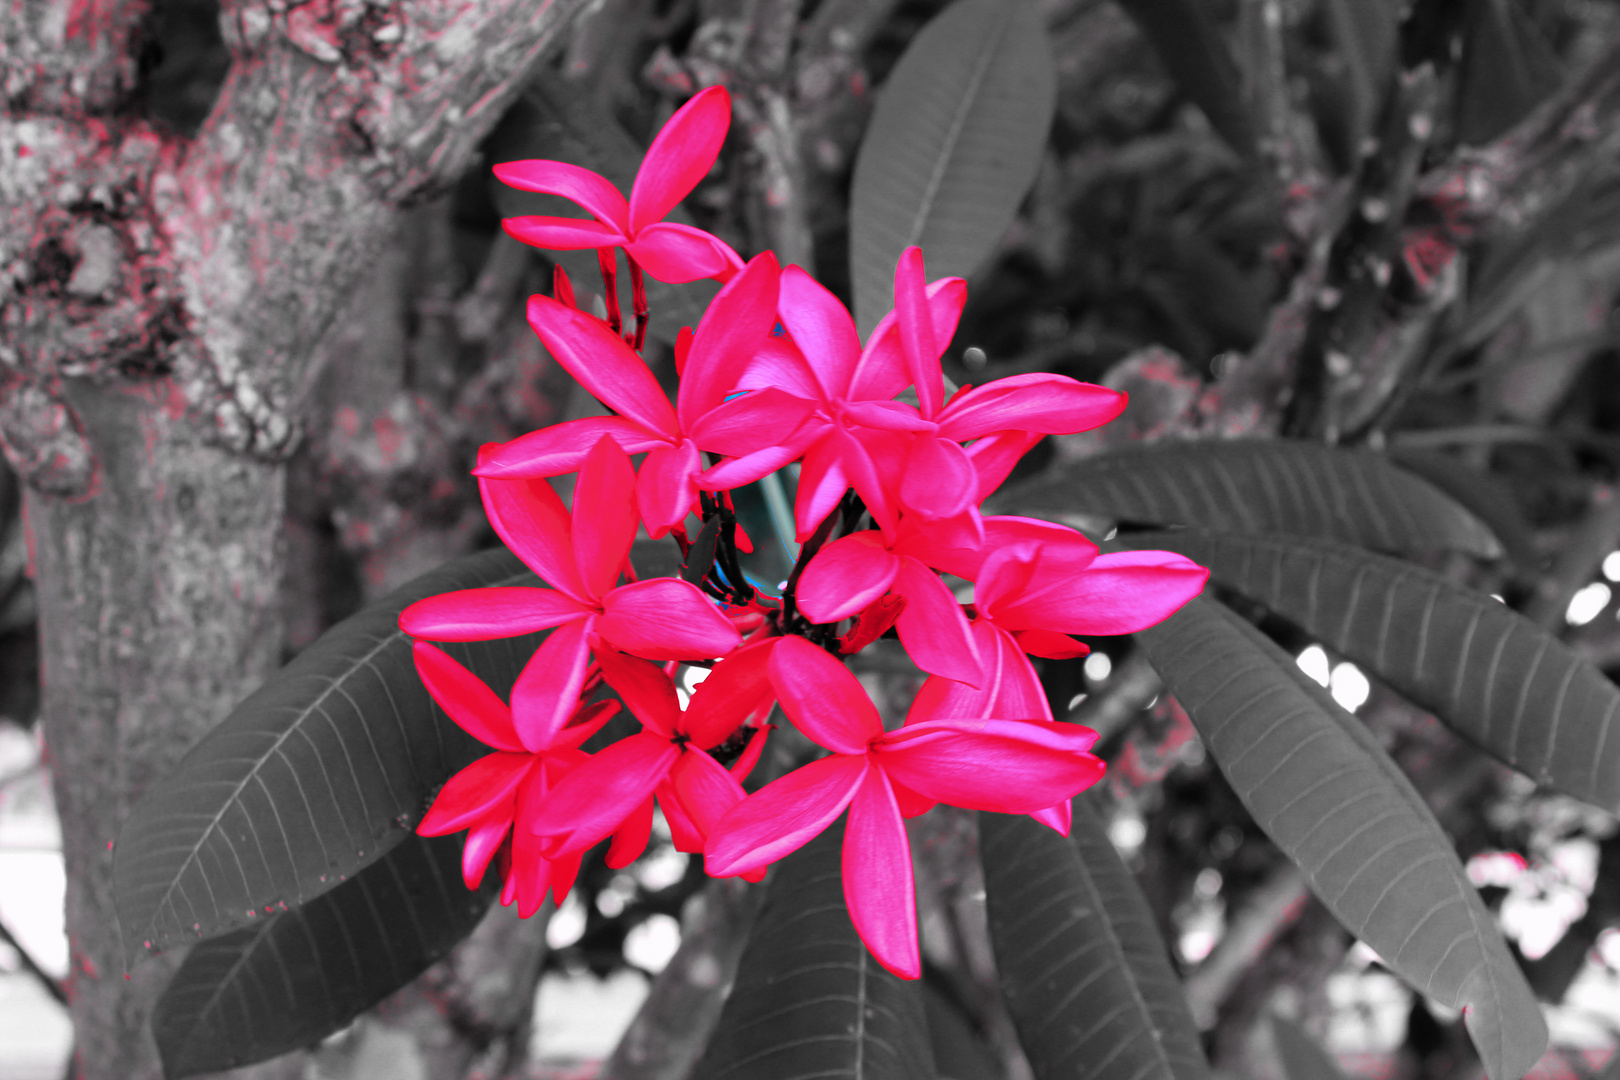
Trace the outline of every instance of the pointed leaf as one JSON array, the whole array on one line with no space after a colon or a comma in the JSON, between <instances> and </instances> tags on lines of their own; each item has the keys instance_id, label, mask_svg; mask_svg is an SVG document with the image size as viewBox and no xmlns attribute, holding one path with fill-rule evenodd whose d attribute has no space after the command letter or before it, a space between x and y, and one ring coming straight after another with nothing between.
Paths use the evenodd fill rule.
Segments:
<instances>
[{"instance_id":1,"label":"pointed leaf","mask_svg":"<svg viewBox=\"0 0 1620 1080\"><path fill-rule=\"evenodd\" d=\"M1039 10L1028 0L959 0L917 34L882 90L856 160L851 197L851 267L857 323L864 339L893 305L895 268L903 249L920 244L933 277L970 276L998 245L1039 167L1055 105L1055 69Z\"/></svg>"},{"instance_id":2,"label":"pointed leaf","mask_svg":"<svg viewBox=\"0 0 1620 1080\"><path fill-rule=\"evenodd\" d=\"M473 930L499 890L497 875L488 875L481 890L467 890L460 879L461 839L412 837L339 887L303 905L261 917L257 923L205 941L193 948L155 1005L152 1026L168 1080L255 1063L321 1040L424 971Z\"/></svg>"},{"instance_id":3,"label":"pointed leaf","mask_svg":"<svg viewBox=\"0 0 1620 1080\"><path fill-rule=\"evenodd\" d=\"M1160 625L1138 634L1155 668L1190 715L1208 750L1258 824L1301 869L1314 892L1344 926L1375 950L1390 969L1419 991L1465 1013L1467 1027L1492 1080L1519 1080L1545 1049L1548 1031L1532 992L1434 815L1370 732L1258 630L1216 602L1200 596Z\"/></svg>"},{"instance_id":4,"label":"pointed leaf","mask_svg":"<svg viewBox=\"0 0 1620 1080\"><path fill-rule=\"evenodd\" d=\"M1211 1075L1187 1003L1142 891L1106 836L1105 827L1087 798L1072 799L1073 823L1068 839L1028 817L980 813L979 830L991 940L1004 994L1023 1047L1039 1080L1128 1076L1144 1080L1206 1080Z\"/></svg>"},{"instance_id":5,"label":"pointed leaf","mask_svg":"<svg viewBox=\"0 0 1620 1080\"><path fill-rule=\"evenodd\" d=\"M706 1080L808 1080L819 1077L847 1077L856 1080L932 1080L935 1075L920 983L903 981L883 969L858 938L845 906L840 868L844 829L839 821L774 869L764 904L711 1041L691 1075Z\"/></svg>"},{"instance_id":6,"label":"pointed leaf","mask_svg":"<svg viewBox=\"0 0 1620 1080\"><path fill-rule=\"evenodd\" d=\"M1287 537L1230 539L1190 530L1180 533L1134 534L1132 544L1171 546L1211 569L1216 580L1249 596L1298 625L1332 649L1373 672L1388 685L1494 755L1538 781L1612 813L1620 809L1620 690L1596 667L1551 634L1499 602L1416 565L1329 541Z\"/></svg>"},{"instance_id":7,"label":"pointed leaf","mask_svg":"<svg viewBox=\"0 0 1620 1080\"><path fill-rule=\"evenodd\" d=\"M1328 447L1316 443L1273 440L1165 442L1125 446L1063 466L996 498L997 513L1075 512L1134 522L1176 524L1222 532L1275 533L1329 537L1386 551L1405 552L1449 548L1485 557L1500 555L1500 545L1483 524L1432 485L1397 468L1375 452Z\"/></svg>"}]
</instances>

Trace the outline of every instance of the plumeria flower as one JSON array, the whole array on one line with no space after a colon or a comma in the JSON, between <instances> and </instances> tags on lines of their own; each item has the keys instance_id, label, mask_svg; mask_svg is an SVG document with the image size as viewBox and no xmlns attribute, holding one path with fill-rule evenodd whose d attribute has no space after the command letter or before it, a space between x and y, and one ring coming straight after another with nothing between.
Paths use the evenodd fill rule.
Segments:
<instances>
[{"instance_id":1,"label":"plumeria flower","mask_svg":"<svg viewBox=\"0 0 1620 1080\"><path fill-rule=\"evenodd\" d=\"M703 230L662 220L709 173L723 144L730 121L730 97L723 87L711 87L696 95L670 118L649 148L633 184L628 202L609 180L590 170L558 161L526 160L495 165L495 177L512 187L564 197L588 211L595 220L545 216L508 218L502 223L507 233L523 243L550 250L621 248L654 278L673 284L714 277L726 281L743 267L743 261L727 244Z\"/></svg>"},{"instance_id":2,"label":"plumeria flower","mask_svg":"<svg viewBox=\"0 0 1620 1080\"><path fill-rule=\"evenodd\" d=\"M509 548L553 588L499 587L468 589L425 598L401 612L399 627L414 637L443 641L471 641L514 636L555 627L530 663L540 674L515 688L513 706L524 747L543 748L565 722L581 692L591 651L597 642L653 660L695 660L723 656L741 643L739 632L708 597L690 583L669 577L616 585L639 526L634 497L635 477L628 456L608 437L603 437L584 459L570 512L545 480L479 480L489 522Z\"/></svg>"},{"instance_id":3,"label":"plumeria flower","mask_svg":"<svg viewBox=\"0 0 1620 1080\"><path fill-rule=\"evenodd\" d=\"M604 701L578 710L568 725L553 733L542 745L530 748L520 738L509 707L476 676L435 646L416 641L413 660L427 690L453 720L476 739L496 749L457 773L445 784L416 831L423 836L439 836L467 829L461 869L468 888L477 888L492 858L504 848L502 904L517 903L520 915L526 918L539 908L548 890L559 905L569 892L581 865L579 853L546 859L529 826L545 802L548 792L588 759L578 748L618 710L617 702ZM627 866L646 844L627 832L610 849L609 866ZM519 677L519 685L544 675L531 663Z\"/></svg>"},{"instance_id":4,"label":"plumeria flower","mask_svg":"<svg viewBox=\"0 0 1620 1080\"><path fill-rule=\"evenodd\" d=\"M774 322L780 270L769 252L757 256L720 291L705 313L694 336L682 342L683 370L674 408L642 359L601 321L550 298L535 296L529 300L529 322L556 360L618 416L582 418L549 427L481 451L475 475L493 478L535 478L574 472L602 436L611 436L626 453L650 452L641 467L635 491L641 514L653 536L661 536L683 520L698 497L695 477L703 470L699 451L731 436L725 417L712 417L769 335ZM809 413L810 404L775 389L763 388L750 395L754 407L747 418L767 437L795 431ZM751 482L780 467L781 462L769 460L734 470L736 484Z\"/></svg>"},{"instance_id":5,"label":"plumeria flower","mask_svg":"<svg viewBox=\"0 0 1620 1080\"><path fill-rule=\"evenodd\" d=\"M746 645L722 660L696 688L683 712L672 680L658 665L611 651L598 654L603 676L642 723L644 730L605 749L552 792L539 816L528 824L542 838L542 849L551 859L580 853L619 828L623 821L658 799L678 851L700 852L714 824L746 795L740 784L763 750L766 728L755 728L740 760L729 771L707 753L769 708L775 698L766 668L777 638Z\"/></svg>"},{"instance_id":6,"label":"plumeria flower","mask_svg":"<svg viewBox=\"0 0 1620 1080\"><path fill-rule=\"evenodd\" d=\"M798 638L784 638L774 647L769 664L770 677L785 713L804 734L833 753L771 783L735 806L714 828L705 851L706 867L716 877L756 871L808 843L848 808L842 865L845 899L858 933L881 965L902 978L918 979L920 968L912 861L903 819L938 803L1009 813L1030 813L1073 796L1102 777L1104 764L1088 752L1097 734L1079 726L1026 720L921 718L915 708L905 727L885 733L877 711L856 678L825 652Z\"/></svg>"}]
</instances>

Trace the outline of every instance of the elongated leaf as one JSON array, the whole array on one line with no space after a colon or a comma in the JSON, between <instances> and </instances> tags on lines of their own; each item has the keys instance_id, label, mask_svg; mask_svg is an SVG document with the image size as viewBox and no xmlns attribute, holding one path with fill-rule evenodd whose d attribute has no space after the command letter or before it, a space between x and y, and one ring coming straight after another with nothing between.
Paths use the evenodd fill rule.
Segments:
<instances>
[{"instance_id":1,"label":"elongated leaf","mask_svg":"<svg viewBox=\"0 0 1620 1080\"><path fill-rule=\"evenodd\" d=\"M1073 799L1074 823L1068 840L1028 817L980 813L979 824L991 940L1005 998L1027 1056L1038 1079L1132 1077L1138 1080L1203 1080L1211 1075L1184 995L1142 892L1106 836L1105 826L1084 796Z\"/></svg>"},{"instance_id":2,"label":"elongated leaf","mask_svg":"<svg viewBox=\"0 0 1620 1080\"><path fill-rule=\"evenodd\" d=\"M782 861L772 872L767 895L710 1044L691 1075L709 1080L807 1080L836 1077L854 1080L933 1080L934 1074L921 984L901 980L881 967L859 939L845 907L840 866L844 828L842 819L808 844Z\"/></svg>"},{"instance_id":3,"label":"elongated leaf","mask_svg":"<svg viewBox=\"0 0 1620 1080\"><path fill-rule=\"evenodd\" d=\"M1599 670L1552 635L1494 599L1457 584L1425 568L1330 541L1287 537L1237 539L1192 531L1130 536L1131 546L1171 548L1210 568L1215 580L1257 600L1355 662L1489 752L1543 784L1612 812L1620 812L1620 690Z\"/></svg>"},{"instance_id":4,"label":"elongated leaf","mask_svg":"<svg viewBox=\"0 0 1620 1080\"><path fill-rule=\"evenodd\" d=\"M1051 470L1031 482L996 496L997 512L1076 512L1126 521L1183 525L1223 532L1266 534L1277 532L1333 538L1386 551L1407 552L1449 548L1484 557L1500 555L1500 545L1480 521L1429 483L1401 470L1376 453L1301 442L1271 440L1231 440L1125 446Z\"/></svg>"},{"instance_id":5,"label":"elongated leaf","mask_svg":"<svg viewBox=\"0 0 1620 1080\"><path fill-rule=\"evenodd\" d=\"M1285 1080L1345 1080L1345 1074L1334 1059L1322 1048L1295 1022L1284 1017L1273 1015L1270 1020L1277 1052L1284 1070Z\"/></svg>"},{"instance_id":6,"label":"elongated leaf","mask_svg":"<svg viewBox=\"0 0 1620 1080\"><path fill-rule=\"evenodd\" d=\"M1458 138L1475 145L1489 141L1506 131L1561 84L1561 63L1534 21L1515 0L1468 0L1457 95Z\"/></svg>"},{"instance_id":7,"label":"elongated leaf","mask_svg":"<svg viewBox=\"0 0 1620 1080\"><path fill-rule=\"evenodd\" d=\"M487 751L443 714L424 689L412 663L410 640L396 628L399 611L419 598L459 588L540 583L514 556L503 550L462 558L417 579L330 630L237 707L137 804L123 828L115 853L115 886L127 959L249 924L273 911L302 904L340 884L404 839L426 811L432 793L453 773ZM446 647L504 696L540 639L529 637Z\"/></svg>"},{"instance_id":8,"label":"elongated leaf","mask_svg":"<svg viewBox=\"0 0 1620 1080\"><path fill-rule=\"evenodd\" d=\"M1451 497L1482 522L1500 542L1505 556L1521 569L1536 569L1544 560L1535 548L1530 526L1510 487L1497 476L1469 466L1454 455L1442 451L1398 446L1391 447L1390 456L1399 467L1418 476Z\"/></svg>"},{"instance_id":9,"label":"elongated leaf","mask_svg":"<svg viewBox=\"0 0 1620 1080\"><path fill-rule=\"evenodd\" d=\"M339 887L303 905L204 942L193 948L154 1007L153 1029L168 1079L255 1063L325 1038L425 970L472 931L496 894L498 875L489 874L481 890L467 890L460 877L460 837L428 839L412 836Z\"/></svg>"},{"instance_id":10,"label":"elongated leaf","mask_svg":"<svg viewBox=\"0 0 1620 1080\"><path fill-rule=\"evenodd\" d=\"M1371 134L1398 58L1397 49L1399 13L1396 5L1387 0L1329 0L1326 8L1338 53L1342 57L1350 110L1348 161L1357 161L1363 141Z\"/></svg>"},{"instance_id":11,"label":"elongated leaf","mask_svg":"<svg viewBox=\"0 0 1620 1080\"><path fill-rule=\"evenodd\" d=\"M1161 58L1165 68L1184 93L1203 111L1210 123L1236 152L1248 159L1257 158L1258 150L1253 125L1244 100L1241 73L1212 19L1209 5L1198 0L1122 0L1121 7L1136 21Z\"/></svg>"},{"instance_id":12,"label":"elongated leaf","mask_svg":"<svg viewBox=\"0 0 1620 1080\"><path fill-rule=\"evenodd\" d=\"M1466 1025L1492 1080L1519 1080L1534 1064L1546 1046L1547 1030L1535 998L1431 810L1370 733L1261 632L1214 601L1200 596L1168 620L1138 635L1167 686L1187 710L1211 755L1255 820L1304 873L1313 891L1342 924L1373 948L1391 970L1417 989L1465 1013Z\"/></svg>"},{"instance_id":13,"label":"elongated leaf","mask_svg":"<svg viewBox=\"0 0 1620 1080\"><path fill-rule=\"evenodd\" d=\"M938 1064L938 1080L1002 1080L1002 1070L965 1013L935 985L924 979L923 989L930 1039L932 1059Z\"/></svg>"},{"instance_id":14,"label":"elongated leaf","mask_svg":"<svg viewBox=\"0 0 1620 1080\"><path fill-rule=\"evenodd\" d=\"M1028 0L959 0L919 32L884 86L856 159L851 196L851 273L857 323L864 337L893 306L895 267L904 248L921 245L929 277L970 276L998 245L1038 170L1055 106L1055 68L1038 9Z\"/></svg>"}]
</instances>

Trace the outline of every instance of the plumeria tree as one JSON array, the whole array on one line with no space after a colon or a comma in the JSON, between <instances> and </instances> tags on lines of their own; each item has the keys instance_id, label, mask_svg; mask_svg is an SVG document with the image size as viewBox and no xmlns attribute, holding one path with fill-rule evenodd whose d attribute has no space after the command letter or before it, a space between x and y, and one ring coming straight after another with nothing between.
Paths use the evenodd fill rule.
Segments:
<instances>
[{"instance_id":1,"label":"plumeria tree","mask_svg":"<svg viewBox=\"0 0 1620 1080\"><path fill-rule=\"evenodd\" d=\"M1499 930L1456 808L1523 775L1572 804L1620 808L1620 695L1593 654L1554 633L1569 599L1620 534L1600 498L1556 570L1531 583L1528 531L1486 473L1422 452L1437 387L1512 380L1505 329L1575 257L1595 281L1620 66L1591 13L1566 19L1562 82L1510 5L1243 4L1229 26L1195 2L934 4L920 29L892 3L698 4L699 13L610 2L441 12L307 5L227 14L236 64L212 113L106 134L141 77L69 78L133 36L133 16L97 7L11 36L72 47L31 75L0 132L20 210L51 205L8 294L6 451L34 493L50 737L69 836L80 1073L178 1076L291 1059L378 1005L417 1029L432 1074L519 1073L549 915L654 852L686 859L684 940L604 1074L610 1077L1208 1077L1216 1070L1322 1076L1320 984L1356 940L1408 986L1450 1060L1518 1080L1547 1048L1547 978ZM1104 166L1070 151L1123 120L1083 120L1118 46L1166 95ZM348 615L294 622L290 663L269 674L278 633L222 614L225 598L268 611L279 529L291 518L290 609ZM143 683L134 646L105 661L105 626L128 616L140 640L192 616L220 629ZM637 146L582 71L630 63L665 101ZM280 501L298 408L330 427L294 478L360 490L325 516ZM1293 658L1303 645L1379 680L1367 723ZM111 499L140 508L159 579L95 569L121 533ZM345 600L319 575L317 520L362 560ZM450 220L482 214L477 280L451 280ZM35 157L70 159L115 179L74 201ZM375 368L400 354L411 391L364 415ZM180 696L198 698L158 753L141 726ZM383 317L402 282L421 297L410 336ZM1047 304L1092 321L1038 345ZM93 762L130 750L116 781L87 796ZM77 372L67 355L81 338L104 343L105 364ZM1195 177L1165 203L1119 208L1171 177ZM104 700L168 674L131 715ZM102 310L122 267L142 300ZM1413 747L1465 767L1449 789ZM1151 325L1129 356L1096 336ZM1202 952L1188 928L1231 906ZM291 235L290 269L272 272L263 252ZM400 220L420 222L420 248L385 239ZM85 702L112 727L100 738L72 719ZM870 117L861 112L868 65L884 79ZM1513 87L1479 74L1505 54ZM1478 748L1445 743L1423 709ZM1048 267L1020 292L1020 257ZM456 183L435 211L402 210ZM239 658L245 683L208 681ZM251 202L279 192L261 231ZM377 250L393 261L357 287Z\"/></svg>"}]
</instances>

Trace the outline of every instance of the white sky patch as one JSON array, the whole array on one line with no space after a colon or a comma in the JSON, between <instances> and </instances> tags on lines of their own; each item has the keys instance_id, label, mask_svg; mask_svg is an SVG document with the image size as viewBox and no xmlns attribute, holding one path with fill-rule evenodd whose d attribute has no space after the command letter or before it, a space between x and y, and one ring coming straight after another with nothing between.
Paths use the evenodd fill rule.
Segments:
<instances>
[{"instance_id":1,"label":"white sky patch","mask_svg":"<svg viewBox=\"0 0 1620 1080\"><path fill-rule=\"evenodd\" d=\"M1370 694L1370 685L1365 675L1354 664L1343 662L1332 668L1329 680L1329 688L1332 695L1341 706L1353 713L1367 700Z\"/></svg>"},{"instance_id":2,"label":"white sky patch","mask_svg":"<svg viewBox=\"0 0 1620 1080\"><path fill-rule=\"evenodd\" d=\"M552 916L547 924L546 935L548 946L553 949L565 948L577 942L583 934L586 922L586 913L577 891L570 893L562 905Z\"/></svg>"},{"instance_id":3,"label":"white sky patch","mask_svg":"<svg viewBox=\"0 0 1620 1080\"><path fill-rule=\"evenodd\" d=\"M660 913L651 915L631 929L625 937L624 954L627 961L654 974L662 971L673 957L680 944L680 927L676 918Z\"/></svg>"},{"instance_id":4,"label":"white sky patch","mask_svg":"<svg viewBox=\"0 0 1620 1080\"><path fill-rule=\"evenodd\" d=\"M1316 681L1324 687L1328 687L1330 682L1330 665L1324 649L1318 645L1311 645L1302 651L1296 659L1298 665L1304 673Z\"/></svg>"},{"instance_id":5,"label":"white sky patch","mask_svg":"<svg viewBox=\"0 0 1620 1080\"><path fill-rule=\"evenodd\" d=\"M1101 682L1106 680L1111 676L1112 664L1107 654L1100 652L1094 652L1086 657L1083 668L1086 678L1091 682Z\"/></svg>"},{"instance_id":6,"label":"white sky patch","mask_svg":"<svg viewBox=\"0 0 1620 1080\"><path fill-rule=\"evenodd\" d=\"M1602 582L1593 582L1579 589L1571 599L1566 612L1566 620L1569 624L1578 626L1587 624L1597 617L1609 603L1612 594L1609 586Z\"/></svg>"},{"instance_id":7,"label":"white sky patch","mask_svg":"<svg viewBox=\"0 0 1620 1080\"><path fill-rule=\"evenodd\" d=\"M1602 572L1605 578L1612 582L1620 582L1620 551L1615 551L1608 554L1602 562Z\"/></svg>"},{"instance_id":8,"label":"white sky patch","mask_svg":"<svg viewBox=\"0 0 1620 1080\"><path fill-rule=\"evenodd\" d=\"M682 709L686 707L696 686L707 678L711 673L711 669L698 666L684 666L678 670L676 680L676 694Z\"/></svg>"}]
</instances>

